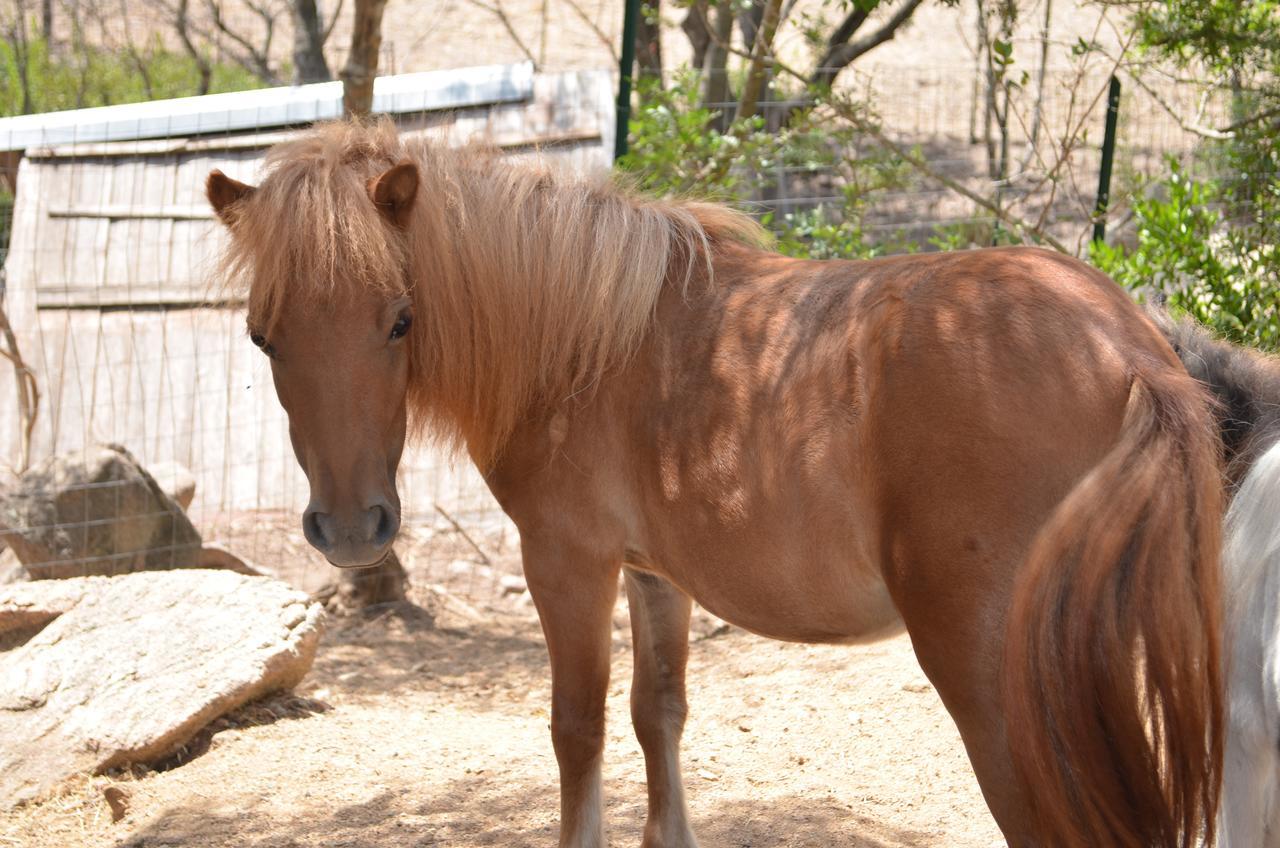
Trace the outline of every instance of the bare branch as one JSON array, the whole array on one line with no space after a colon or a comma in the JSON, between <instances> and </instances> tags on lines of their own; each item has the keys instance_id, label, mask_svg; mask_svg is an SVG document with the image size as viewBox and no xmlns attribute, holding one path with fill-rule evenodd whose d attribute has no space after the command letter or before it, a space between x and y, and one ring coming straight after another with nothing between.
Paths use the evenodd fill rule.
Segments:
<instances>
[{"instance_id":1,"label":"bare branch","mask_svg":"<svg viewBox=\"0 0 1280 848\"><path fill-rule=\"evenodd\" d=\"M19 433L20 437L20 450L18 474L30 467L32 439L38 415L40 395L34 373L26 364L20 353L16 337L2 305L0 305L0 334L3 338L6 347L0 349L0 354L13 365L15 372L18 408L21 425Z\"/></svg>"},{"instance_id":2,"label":"bare branch","mask_svg":"<svg viewBox=\"0 0 1280 848\"><path fill-rule=\"evenodd\" d=\"M273 17L265 8L248 3L249 8L256 12L267 24L267 32L264 48L260 50L245 37L231 28L223 16L218 3L213 0L204 0L206 9L214 28L241 49L237 51L230 51L236 61L268 84L277 85L282 82L271 66L269 49L274 27Z\"/></svg>"},{"instance_id":3,"label":"bare branch","mask_svg":"<svg viewBox=\"0 0 1280 848\"><path fill-rule=\"evenodd\" d=\"M838 75L856 59L893 38L902 25L910 19L923 0L904 0L891 17L873 32L855 41L848 41L864 25L870 13L855 8L841 23L828 40L828 48L811 74L801 78L808 88L828 88L833 85ZM791 106L786 113L782 124L789 124L808 105L802 101Z\"/></svg>"},{"instance_id":4,"label":"bare branch","mask_svg":"<svg viewBox=\"0 0 1280 848\"><path fill-rule=\"evenodd\" d=\"M1128 77L1133 81L1144 91L1171 117L1178 123L1179 127L1185 131L1207 139L1218 140L1228 140L1235 137L1232 131L1221 131L1186 121L1170 103L1155 89L1147 84L1139 74L1135 73L1127 68L1122 68Z\"/></svg>"},{"instance_id":5,"label":"bare branch","mask_svg":"<svg viewBox=\"0 0 1280 848\"><path fill-rule=\"evenodd\" d=\"M433 506L439 514L447 520L477 554L483 564L488 565L493 565L493 560L479 544L472 538L458 521L438 503Z\"/></svg>"},{"instance_id":6,"label":"bare branch","mask_svg":"<svg viewBox=\"0 0 1280 848\"><path fill-rule=\"evenodd\" d=\"M198 93L202 95L209 93L211 88L212 68L206 57L195 46L190 37L188 13L189 0L179 0L175 18L175 25L179 39L184 49L195 63L200 77Z\"/></svg>"},{"instance_id":7,"label":"bare branch","mask_svg":"<svg viewBox=\"0 0 1280 848\"><path fill-rule=\"evenodd\" d=\"M893 38L901 26L910 19L923 0L905 0L893 15L872 33L855 41L840 44L830 49L816 69L810 82L814 84L829 86L840 72L856 59Z\"/></svg>"},{"instance_id":8,"label":"bare branch","mask_svg":"<svg viewBox=\"0 0 1280 848\"><path fill-rule=\"evenodd\" d=\"M608 50L613 64L617 65L620 61L614 38L602 30L586 12L576 0L561 0L590 29L604 47Z\"/></svg>"},{"instance_id":9,"label":"bare branch","mask_svg":"<svg viewBox=\"0 0 1280 848\"><path fill-rule=\"evenodd\" d=\"M833 97L828 102L829 107L853 126L873 139L883 148L893 153L903 161L923 175L965 198L990 213L1021 238L1040 241L1063 253L1069 253L1065 245L1046 232L1041 226L1030 224L1002 207L953 179L935 170L928 161L889 138L877 124L860 113L858 109L841 98ZM798 80L805 81L808 77L775 58L773 64L774 68ZM748 54L730 45L725 45L728 51L737 55L750 58Z\"/></svg>"},{"instance_id":10,"label":"bare branch","mask_svg":"<svg viewBox=\"0 0 1280 848\"><path fill-rule=\"evenodd\" d=\"M501 4L501 0L494 0L494 5L489 5L479 0L468 0L471 4L492 14L498 19L521 52L531 61L536 63L535 54L524 42L516 31Z\"/></svg>"},{"instance_id":11,"label":"bare branch","mask_svg":"<svg viewBox=\"0 0 1280 848\"><path fill-rule=\"evenodd\" d=\"M1237 131L1252 124L1274 117L1280 116L1280 106L1276 106L1234 122L1222 130L1222 132L1234 134Z\"/></svg>"},{"instance_id":12,"label":"bare branch","mask_svg":"<svg viewBox=\"0 0 1280 848\"><path fill-rule=\"evenodd\" d=\"M1274 107L1236 121L1221 129L1204 126L1201 122L1206 101L1202 101L1195 120L1188 121L1153 87L1146 82L1141 72L1151 70L1177 84L1201 86L1206 85L1203 79L1189 78L1166 72L1156 64L1125 61L1126 48L1122 48L1118 56L1113 57L1099 49L1102 54L1113 61L1117 71L1122 71L1145 92L1186 132L1211 140L1229 140L1234 138L1237 131L1251 124L1280 115L1280 106ZM1124 5L1110 0L1107 5Z\"/></svg>"},{"instance_id":13,"label":"bare branch","mask_svg":"<svg viewBox=\"0 0 1280 848\"><path fill-rule=\"evenodd\" d=\"M339 19L341 13L344 7L344 0L337 0L334 12L327 26L324 28L322 36L322 44L327 43Z\"/></svg>"},{"instance_id":14,"label":"bare branch","mask_svg":"<svg viewBox=\"0 0 1280 848\"><path fill-rule=\"evenodd\" d=\"M818 62L817 69L834 68L836 60L835 53L839 48L844 46L863 25L870 15L870 9L859 6L855 6L828 38L826 50ZM831 73L831 79L826 80L828 85L834 78L835 73ZM814 79L819 75L815 72Z\"/></svg>"}]
</instances>

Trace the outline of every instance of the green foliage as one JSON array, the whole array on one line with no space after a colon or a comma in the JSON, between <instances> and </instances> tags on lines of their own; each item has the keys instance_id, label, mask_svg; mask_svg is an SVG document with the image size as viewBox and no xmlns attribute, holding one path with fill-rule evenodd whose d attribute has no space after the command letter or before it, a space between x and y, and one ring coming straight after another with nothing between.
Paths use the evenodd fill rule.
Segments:
<instances>
[{"instance_id":1,"label":"green foliage","mask_svg":"<svg viewBox=\"0 0 1280 848\"><path fill-rule=\"evenodd\" d=\"M113 50L84 46L72 51L59 50L51 53L43 39L33 39L24 45L13 40L0 41L0 115L9 116L32 112L44 112L186 96L198 94L200 75L196 62L189 56L167 50L158 39L145 48L133 51ZM210 93L260 88L263 83L252 74L236 65L218 63L211 66ZM25 72L30 102L25 103L23 80Z\"/></svg>"},{"instance_id":2,"label":"green foliage","mask_svg":"<svg viewBox=\"0 0 1280 848\"><path fill-rule=\"evenodd\" d=\"M1151 3L1139 8L1134 22L1142 42L1148 48L1176 60L1183 65L1202 64L1218 72L1249 67L1276 70L1280 55L1280 3L1275 0L1168 0L1160 3Z\"/></svg>"},{"instance_id":3,"label":"green foliage","mask_svg":"<svg viewBox=\"0 0 1280 848\"><path fill-rule=\"evenodd\" d=\"M1275 244L1258 243L1250 226L1233 226L1224 218L1219 201L1223 189L1215 182L1191 180L1176 160L1170 160L1170 174L1156 185L1162 195L1145 197L1134 201L1133 212L1137 230L1137 245L1131 248L1094 243L1091 250L1091 261L1124 286L1142 295L1154 291L1164 292L1173 311L1190 315L1233 341L1274 349L1280 348L1280 255Z\"/></svg>"},{"instance_id":4,"label":"green foliage","mask_svg":"<svg viewBox=\"0 0 1280 848\"><path fill-rule=\"evenodd\" d=\"M863 219L857 214L845 214L846 207L819 206L775 216L772 212L762 217L762 222L776 234L775 249L786 255L804 258L831 259L871 258L889 254L914 251L918 246L899 236L888 240L876 240L865 231Z\"/></svg>"},{"instance_id":5,"label":"green foliage","mask_svg":"<svg viewBox=\"0 0 1280 848\"><path fill-rule=\"evenodd\" d=\"M787 255L819 259L844 258L869 258L896 253L914 252L920 248L900 232L890 231L868 232L865 221L873 198L877 192L905 187L910 179L909 166L884 150L873 151L832 166L840 175L839 200L776 215L772 213L763 216L762 222L776 234L776 249Z\"/></svg>"},{"instance_id":6,"label":"green foliage","mask_svg":"<svg viewBox=\"0 0 1280 848\"><path fill-rule=\"evenodd\" d=\"M911 169L896 156L879 149L853 158L848 154L858 146L853 130L814 124L802 117L790 126L769 132L761 115L735 123L722 132L717 127L717 111L699 105L699 75L685 70L664 89L651 79L639 82L639 105L632 116L629 153L616 164L645 190L655 194L707 198L750 206L766 201L778 170L785 170L792 186L810 181L815 192L832 193L825 181L834 173L839 178L838 199L810 208L761 215L761 222L775 234L777 248L786 254L819 258L863 257L916 248L895 234L874 242L863 229L868 196L879 190L905 186Z\"/></svg>"},{"instance_id":7,"label":"green foliage","mask_svg":"<svg viewBox=\"0 0 1280 848\"><path fill-rule=\"evenodd\" d=\"M1143 278L1169 291L1174 306L1199 318L1232 339L1280 350L1277 313L1280 281L1280 115L1280 2L1276 0L1172 0L1140 6L1132 22L1144 50L1191 72L1207 75L1206 84L1230 102L1231 123L1221 139L1205 140L1191 162L1197 181L1174 163L1160 185L1163 197L1134 203L1140 242L1133 251L1097 247L1094 255L1101 265L1134 286Z\"/></svg>"},{"instance_id":8,"label":"green foliage","mask_svg":"<svg viewBox=\"0 0 1280 848\"><path fill-rule=\"evenodd\" d=\"M940 251L970 249L984 247L1018 245L1029 243L1020 237L1018 233L1001 224L997 219L976 217L965 222L938 225L933 228L933 235L927 240L930 247ZM1030 244L1043 244L1033 239Z\"/></svg>"},{"instance_id":9,"label":"green foliage","mask_svg":"<svg viewBox=\"0 0 1280 848\"><path fill-rule=\"evenodd\" d=\"M718 111L699 105L699 76L687 71L680 73L665 90L655 79L641 79L636 87L641 106L632 113L629 152L616 163L620 169L633 174L641 188L656 194L694 195L722 200L743 200L752 187L743 180L768 165L778 146L773 137L763 131L763 119L757 116L735 124L723 133L716 129Z\"/></svg>"}]
</instances>

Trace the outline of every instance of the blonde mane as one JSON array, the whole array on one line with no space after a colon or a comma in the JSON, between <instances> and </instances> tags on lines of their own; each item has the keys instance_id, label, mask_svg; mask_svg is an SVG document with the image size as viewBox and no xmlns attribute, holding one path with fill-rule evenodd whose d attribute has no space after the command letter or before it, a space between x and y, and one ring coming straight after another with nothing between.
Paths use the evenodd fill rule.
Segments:
<instances>
[{"instance_id":1,"label":"blonde mane","mask_svg":"<svg viewBox=\"0 0 1280 848\"><path fill-rule=\"evenodd\" d=\"M408 293L415 305L409 402L411 424L468 450L482 468L494 459L520 421L594 387L605 373L626 361L645 337L664 287L709 279L714 244L726 240L765 243L763 232L749 217L717 205L644 198L606 176L585 179L550 167L514 163L485 148L450 149L420 139L400 140L390 121L365 126L344 122L322 125L270 151L267 176L236 221L223 265L228 275L248 281L251 323L271 327L286 297L333 298L344 285ZM376 211L365 189L369 179L407 158L417 164L421 181L403 233Z\"/></svg>"}]
</instances>

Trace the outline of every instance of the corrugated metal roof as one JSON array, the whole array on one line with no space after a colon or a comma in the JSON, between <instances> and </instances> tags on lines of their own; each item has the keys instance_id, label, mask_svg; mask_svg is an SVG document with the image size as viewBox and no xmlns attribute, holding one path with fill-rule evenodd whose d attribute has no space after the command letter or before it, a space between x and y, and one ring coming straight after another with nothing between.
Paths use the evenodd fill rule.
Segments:
<instances>
[{"instance_id":1,"label":"corrugated metal roof","mask_svg":"<svg viewBox=\"0 0 1280 848\"><path fill-rule=\"evenodd\" d=\"M0 152L73 144L191 136L303 124L342 116L342 83L337 81L300 86L272 88L23 116L0 119ZM531 61L517 64L487 66L380 77L375 81L373 110L380 113L403 114L526 100L531 95L534 75Z\"/></svg>"}]
</instances>

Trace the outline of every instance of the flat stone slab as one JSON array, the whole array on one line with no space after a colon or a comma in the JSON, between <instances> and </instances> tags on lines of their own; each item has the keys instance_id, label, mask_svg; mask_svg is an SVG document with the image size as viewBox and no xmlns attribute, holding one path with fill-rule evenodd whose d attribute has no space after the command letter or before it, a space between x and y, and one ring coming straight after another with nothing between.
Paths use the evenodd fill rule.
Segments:
<instances>
[{"instance_id":1,"label":"flat stone slab","mask_svg":"<svg viewBox=\"0 0 1280 848\"><path fill-rule=\"evenodd\" d=\"M0 622L25 620L28 627L42 614L53 619L25 644L0 654L0 810L42 797L62 781L78 773L159 760L176 750L212 720L260 696L294 687L312 666L322 627L323 610L302 593L276 580L228 572L191 569L48 581L0 587Z\"/></svg>"},{"instance_id":2,"label":"flat stone slab","mask_svg":"<svg viewBox=\"0 0 1280 848\"><path fill-rule=\"evenodd\" d=\"M16 583L0 588L0 635L15 631L44 625L75 607L87 594L104 589L111 582L109 577L91 577L51 581L26 582Z\"/></svg>"}]
</instances>

